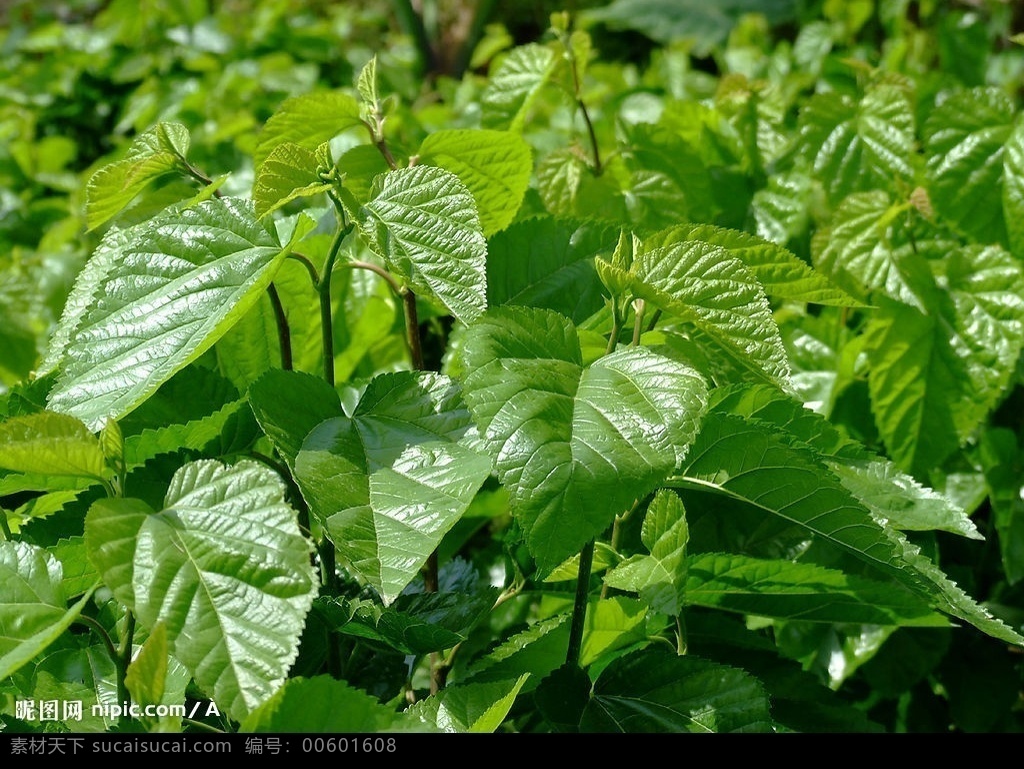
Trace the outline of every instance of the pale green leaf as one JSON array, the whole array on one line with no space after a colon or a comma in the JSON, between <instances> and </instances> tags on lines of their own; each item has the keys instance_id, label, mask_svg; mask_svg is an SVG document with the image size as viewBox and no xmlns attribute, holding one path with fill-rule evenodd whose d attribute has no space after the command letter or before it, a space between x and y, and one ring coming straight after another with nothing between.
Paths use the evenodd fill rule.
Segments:
<instances>
[{"instance_id":1,"label":"pale green leaf","mask_svg":"<svg viewBox=\"0 0 1024 769\"><path fill-rule=\"evenodd\" d=\"M525 673L517 679L487 683L475 683L449 685L439 692L417 702L405 710L405 716L424 722L434 730L449 733L494 733L504 721L529 675Z\"/></svg>"},{"instance_id":2,"label":"pale green leaf","mask_svg":"<svg viewBox=\"0 0 1024 769\"><path fill-rule=\"evenodd\" d=\"M584 712L580 727L581 732L620 733L746 733L773 731L768 697L761 683L744 671L691 656L678 656L654 647L628 655L612 662L601 674L594 685L591 700Z\"/></svg>"},{"instance_id":3,"label":"pale green leaf","mask_svg":"<svg viewBox=\"0 0 1024 769\"><path fill-rule=\"evenodd\" d=\"M12 418L0 423L0 467L19 472L90 478L101 480L109 476L106 460L98 438L77 418L63 414L46 411Z\"/></svg>"},{"instance_id":4,"label":"pale green leaf","mask_svg":"<svg viewBox=\"0 0 1024 769\"><path fill-rule=\"evenodd\" d=\"M257 216L262 217L301 197L310 197L331 189L331 184L322 180L318 172L318 162L314 152L291 142L280 144L274 148L259 167L253 186L252 195Z\"/></svg>"},{"instance_id":5,"label":"pale green leaf","mask_svg":"<svg viewBox=\"0 0 1024 769\"><path fill-rule=\"evenodd\" d=\"M445 376L421 371L377 375L365 390L351 417L339 417L323 422L309 434L295 460L295 476L310 509L353 570L376 588L387 606L408 586L447 532L465 512L490 470L489 460L459 442L472 426L457 385Z\"/></svg>"},{"instance_id":6,"label":"pale green leaf","mask_svg":"<svg viewBox=\"0 0 1024 769\"><path fill-rule=\"evenodd\" d=\"M625 596L617 596L605 599L591 599L587 609L580 655L580 665L585 667L594 663L605 655L638 643L645 642L651 633L656 632L656 622L650 618L648 608L643 602Z\"/></svg>"},{"instance_id":7,"label":"pale green leaf","mask_svg":"<svg viewBox=\"0 0 1024 769\"><path fill-rule=\"evenodd\" d=\"M525 529L527 543L542 573L554 569L654 488L679 465L698 427L708 394L704 380L691 368L642 348L621 349L584 369L576 331L568 319L548 310L507 307L495 309L467 330L461 354L466 399L502 483L508 488L513 512Z\"/></svg>"},{"instance_id":8,"label":"pale green leaf","mask_svg":"<svg viewBox=\"0 0 1024 769\"><path fill-rule=\"evenodd\" d=\"M159 215L133 231L130 240L122 244L117 264L111 265L100 282L95 306L83 313L64 352L64 368L48 398L49 409L77 417L93 429L100 429L108 418L119 419L136 407L164 382L207 350L253 305L272 280L274 271L286 255L275 234L255 218L250 203L229 199L213 199L186 210Z\"/></svg>"},{"instance_id":9,"label":"pale green leaf","mask_svg":"<svg viewBox=\"0 0 1024 769\"><path fill-rule=\"evenodd\" d=\"M410 284L415 291L437 299L459 320L469 322L486 309L486 282L485 263L487 250L473 196L460 179L449 171L434 166L417 166L388 173L379 194L364 207L367 216L364 227L373 249L385 259L390 270Z\"/></svg>"},{"instance_id":10,"label":"pale green leaf","mask_svg":"<svg viewBox=\"0 0 1024 769\"><path fill-rule=\"evenodd\" d=\"M722 246L699 240L687 240L685 228L673 228L644 238L635 253L630 275L632 292L656 306L696 326L699 331L740 369L756 379L791 389L789 361L764 288L751 270Z\"/></svg>"},{"instance_id":11,"label":"pale green leaf","mask_svg":"<svg viewBox=\"0 0 1024 769\"><path fill-rule=\"evenodd\" d=\"M339 91L326 91L300 95L286 99L267 121L260 134L254 154L254 166L258 173L272 151L281 144L290 143L312 150L349 129L362 124L359 102L350 94Z\"/></svg>"},{"instance_id":12,"label":"pale green leaf","mask_svg":"<svg viewBox=\"0 0 1024 769\"><path fill-rule=\"evenodd\" d=\"M177 123L159 123L134 139L124 159L101 167L90 177L86 187L86 223L89 229L93 230L110 220L154 180L168 173L176 171L183 173L187 171L188 165L185 159L190 143L189 133L185 126Z\"/></svg>"},{"instance_id":13,"label":"pale green leaf","mask_svg":"<svg viewBox=\"0 0 1024 769\"><path fill-rule=\"evenodd\" d=\"M884 83L869 87L859 100L834 91L814 95L800 113L798 133L798 153L810 162L812 174L826 186L832 202L837 202L853 192L875 189L891 189L897 180L910 181L915 176L911 162L915 149L915 124L913 108L906 94L897 86Z\"/></svg>"},{"instance_id":14,"label":"pale green leaf","mask_svg":"<svg viewBox=\"0 0 1024 769\"><path fill-rule=\"evenodd\" d=\"M37 546L18 541L0 541L0 581L4 586L3 596L0 600L0 680L7 679L58 639L77 618L91 598L92 590L88 591L75 605L68 608L63 587L61 563L54 556Z\"/></svg>"},{"instance_id":15,"label":"pale green leaf","mask_svg":"<svg viewBox=\"0 0 1024 769\"><path fill-rule=\"evenodd\" d=\"M446 129L430 133L421 144L418 155L421 163L439 166L457 175L473 195L476 202L483 234L489 236L505 228L514 218L521 204L529 182L532 170L532 156L530 147L519 133L482 129Z\"/></svg>"},{"instance_id":16,"label":"pale green leaf","mask_svg":"<svg viewBox=\"0 0 1024 769\"><path fill-rule=\"evenodd\" d=\"M485 128L520 131L533 104L546 84L551 81L560 63L551 48L535 43L529 43L515 48L503 57L491 73L487 84L481 96L482 123Z\"/></svg>"},{"instance_id":17,"label":"pale green leaf","mask_svg":"<svg viewBox=\"0 0 1024 769\"><path fill-rule=\"evenodd\" d=\"M298 652L299 640L318 585L310 560L312 546L299 529L296 512L284 501L285 488L275 472L250 460L229 467L209 459L182 466L170 483L163 512L152 512L136 499L107 499L94 503L86 519L86 539L92 559L117 597L135 613L143 627L152 630L164 624L172 655L188 668L198 685L232 718L241 720L280 689Z\"/></svg>"},{"instance_id":18,"label":"pale green leaf","mask_svg":"<svg viewBox=\"0 0 1024 769\"><path fill-rule=\"evenodd\" d=\"M61 565L64 594L70 599L81 595L87 592L99 582L99 574L89 561L83 536L74 536L59 539L54 545L49 546L47 550L59 560Z\"/></svg>"}]
</instances>

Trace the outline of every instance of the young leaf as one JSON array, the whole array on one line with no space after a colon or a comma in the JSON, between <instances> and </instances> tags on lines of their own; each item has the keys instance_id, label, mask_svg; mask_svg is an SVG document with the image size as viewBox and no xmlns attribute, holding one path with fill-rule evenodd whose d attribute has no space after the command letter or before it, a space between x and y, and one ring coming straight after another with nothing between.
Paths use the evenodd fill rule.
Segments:
<instances>
[{"instance_id":1,"label":"young leaf","mask_svg":"<svg viewBox=\"0 0 1024 769\"><path fill-rule=\"evenodd\" d=\"M527 542L541 572L553 570L609 525L616 515L632 507L677 467L695 434L706 403L706 382L691 368L642 348L623 349L601 359L586 369L581 364L580 344L573 326L565 317L550 311L511 307L495 309L468 329L462 348L465 396L484 443L492 455L500 481L508 487L513 511L525 530Z\"/></svg>"},{"instance_id":2,"label":"young leaf","mask_svg":"<svg viewBox=\"0 0 1024 769\"><path fill-rule=\"evenodd\" d=\"M4 586L4 597L0 605L0 680L7 679L58 639L77 618L91 598L92 590L87 591L76 604L68 608L62 582L62 569L59 561L40 547L21 541L0 541L0 581Z\"/></svg>"},{"instance_id":3,"label":"young leaf","mask_svg":"<svg viewBox=\"0 0 1024 769\"><path fill-rule=\"evenodd\" d=\"M773 730L768 698L761 682L742 671L692 656L677 656L659 649L646 649L615 660L601 674L594 685L591 701L584 712L580 727L581 732L620 733L712 733L767 732Z\"/></svg>"},{"instance_id":4,"label":"young leaf","mask_svg":"<svg viewBox=\"0 0 1024 769\"><path fill-rule=\"evenodd\" d=\"M188 129L183 125L176 123L160 123L138 136L132 143L124 159L101 167L90 177L86 190L86 223L89 230L93 230L110 220L155 179L173 171L186 172L188 165L185 159L190 143Z\"/></svg>"},{"instance_id":5,"label":"young leaf","mask_svg":"<svg viewBox=\"0 0 1024 769\"><path fill-rule=\"evenodd\" d=\"M259 297L288 251L278 241L275 233L256 219L249 203L228 199L210 199L191 209L159 215L145 225L132 230L130 239L122 243L117 263L109 267L97 288L97 305L83 313L64 352L64 368L49 396L49 409L78 417L92 429L100 430L108 418L119 419L136 407L170 377L205 352Z\"/></svg>"},{"instance_id":6,"label":"young leaf","mask_svg":"<svg viewBox=\"0 0 1024 769\"><path fill-rule=\"evenodd\" d=\"M491 469L486 458L458 442L472 426L457 386L445 376L426 372L404 372L376 376L365 390L351 417L339 417L322 422L307 436L295 460L295 477L312 511L349 565L378 590L386 606L391 604L410 583L446 533L464 513Z\"/></svg>"},{"instance_id":7,"label":"young leaf","mask_svg":"<svg viewBox=\"0 0 1024 769\"><path fill-rule=\"evenodd\" d=\"M791 390L789 361L763 287L750 269L721 246L700 240L688 240L686 228L672 228L644 238L635 252L630 274L632 292L656 306L696 326L709 342L757 380L770 382Z\"/></svg>"},{"instance_id":8,"label":"young leaf","mask_svg":"<svg viewBox=\"0 0 1024 769\"><path fill-rule=\"evenodd\" d=\"M311 545L299 530L295 512L284 500L284 487L276 474L255 462L243 461L230 467L209 459L182 466L171 481L162 512L153 512L137 499L106 499L94 503L86 519L86 540L91 559L104 576L104 581L149 631L164 624L172 655L186 665L196 680L233 719L241 720L279 689L297 655L299 639L316 590L316 578L310 563Z\"/></svg>"},{"instance_id":9,"label":"young leaf","mask_svg":"<svg viewBox=\"0 0 1024 769\"><path fill-rule=\"evenodd\" d=\"M384 258L389 269L412 286L415 291L440 300L458 320L469 322L486 309L486 283L485 264L487 247L481 229L473 196L458 177L446 170L429 165L391 171L385 176L380 193L363 208L367 215L362 225L373 249Z\"/></svg>"},{"instance_id":10,"label":"young leaf","mask_svg":"<svg viewBox=\"0 0 1024 769\"><path fill-rule=\"evenodd\" d=\"M263 217L299 198L313 196L331 189L331 184L322 180L318 173L318 162L314 152L299 145L289 142L276 146L259 167L253 187L252 198L255 204L255 212L258 217Z\"/></svg>"},{"instance_id":11,"label":"young leaf","mask_svg":"<svg viewBox=\"0 0 1024 769\"><path fill-rule=\"evenodd\" d=\"M518 211L529 183L532 167L531 148L518 133L481 129L446 129L431 133L424 140L419 150L420 163L439 166L457 175L474 196L479 214L483 234L488 237L508 226Z\"/></svg>"}]
</instances>

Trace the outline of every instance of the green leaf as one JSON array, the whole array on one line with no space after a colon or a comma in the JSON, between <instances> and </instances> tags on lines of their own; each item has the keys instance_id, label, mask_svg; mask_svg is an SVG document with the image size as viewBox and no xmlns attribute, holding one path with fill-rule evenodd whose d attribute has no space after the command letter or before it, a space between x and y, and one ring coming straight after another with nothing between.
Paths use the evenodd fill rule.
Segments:
<instances>
[{"instance_id":1,"label":"green leaf","mask_svg":"<svg viewBox=\"0 0 1024 769\"><path fill-rule=\"evenodd\" d=\"M133 701L142 705L158 704L162 701L168 668L168 658L169 654L166 627L162 624L157 624L128 667L125 677L125 683L131 693Z\"/></svg>"},{"instance_id":2,"label":"green leaf","mask_svg":"<svg viewBox=\"0 0 1024 769\"><path fill-rule=\"evenodd\" d=\"M325 420L344 415L337 392L321 378L302 372L270 369L249 387L248 400L259 424L289 466L293 466L304 440L311 430Z\"/></svg>"},{"instance_id":3,"label":"green leaf","mask_svg":"<svg viewBox=\"0 0 1024 769\"><path fill-rule=\"evenodd\" d=\"M509 489L512 510L524 528L527 543L541 573L554 569L610 524L614 518L649 493L679 465L697 429L707 399L706 383L693 369L642 348L621 349L584 369L576 331L567 318L551 311L510 307L493 310L467 330L461 354L466 399L502 483Z\"/></svg>"},{"instance_id":4,"label":"green leaf","mask_svg":"<svg viewBox=\"0 0 1024 769\"><path fill-rule=\"evenodd\" d=\"M62 414L45 411L40 413L11 418L0 423L0 467L19 472L90 478L100 480L109 476L106 460L98 439L79 419Z\"/></svg>"},{"instance_id":5,"label":"green leaf","mask_svg":"<svg viewBox=\"0 0 1024 769\"><path fill-rule=\"evenodd\" d=\"M351 600L339 598L327 605L319 604L318 608L325 616L328 625L344 635L385 643L391 648L406 654L420 655L451 648L466 640L476 624L487 616L497 599L497 589L492 588L471 594L458 592L402 593L391 606L383 607L374 600Z\"/></svg>"},{"instance_id":6,"label":"green leaf","mask_svg":"<svg viewBox=\"0 0 1024 769\"><path fill-rule=\"evenodd\" d=\"M77 417L93 429L99 430L108 418L119 419L136 407L168 379L206 351L251 307L272 280L274 272L286 254L273 232L256 219L249 203L230 199L210 199L191 209L158 215L145 226L135 229L102 279L95 306L83 313L64 352L64 368L48 398L49 409Z\"/></svg>"},{"instance_id":7,"label":"green leaf","mask_svg":"<svg viewBox=\"0 0 1024 769\"><path fill-rule=\"evenodd\" d=\"M997 87L961 91L944 100L932 110L923 128L927 161L928 194L938 216L981 243L1005 243L1006 222L1003 213L1003 181L1005 146L1011 138L1015 116L1015 106L1010 96Z\"/></svg>"},{"instance_id":8,"label":"green leaf","mask_svg":"<svg viewBox=\"0 0 1024 769\"><path fill-rule=\"evenodd\" d=\"M533 623L526 629L514 634L488 653L475 661L467 671L466 682L497 682L517 679L522 676L530 675L522 690L531 692L546 675L560 666L565 660L566 648L569 638L569 614L563 613Z\"/></svg>"},{"instance_id":9,"label":"green leaf","mask_svg":"<svg viewBox=\"0 0 1024 769\"><path fill-rule=\"evenodd\" d=\"M567 316L577 323L581 323L603 307L603 290L595 269L594 260L597 255L610 256L617 242L618 230L591 224L579 224L543 217L516 223L489 239L487 259L487 301L490 306L509 304L547 308Z\"/></svg>"},{"instance_id":10,"label":"green leaf","mask_svg":"<svg viewBox=\"0 0 1024 769\"><path fill-rule=\"evenodd\" d=\"M701 242L721 247L745 266L762 285L767 295L787 300L834 306L859 306L859 302L833 283L827 276L816 271L785 248L754 235L735 230L704 224L685 224L671 229L673 238L686 242Z\"/></svg>"},{"instance_id":11,"label":"green leaf","mask_svg":"<svg viewBox=\"0 0 1024 769\"><path fill-rule=\"evenodd\" d=\"M404 712L407 716L421 721L437 731L452 733L494 733L504 721L529 675L524 674L518 678L490 683L475 683L449 685L439 692L416 702Z\"/></svg>"},{"instance_id":12,"label":"green leaf","mask_svg":"<svg viewBox=\"0 0 1024 769\"><path fill-rule=\"evenodd\" d=\"M676 656L666 651L650 649L628 655L613 662L603 671L595 683L591 700L584 713L580 726L580 732L617 733L744 733L773 731L768 698L760 681L740 670L691 656Z\"/></svg>"},{"instance_id":13,"label":"green leaf","mask_svg":"<svg viewBox=\"0 0 1024 769\"><path fill-rule=\"evenodd\" d=\"M481 121L484 128L521 131L532 106L543 89L552 79L560 63L551 48L535 43L529 43L514 49L504 56L492 72L481 96Z\"/></svg>"},{"instance_id":14,"label":"green leaf","mask_svg":"<svg viewBox=\"0 0 1024 769\"><path fill-rule=\"evenodd\" d=\"M689 558L685 594L689 604L745 614L813 622L936 627L949 626L949 621L921 598L910 594L902 588L809 564L780 560L765 560L736 555L707 553Z\"/></svg>"},{"instance_id":15,"label":"green leaf","mask_svg":"<svg viewBox=\"0 0 1024 769\"><path fill-rule=\"evenodd\" d=\"M675 493L665 489L658 489L648 508L642 527L641 539L651 555L633 556L609 571L603 579L608 586L637 593L652 610L672 616L678 616L684 605L686 577L687 573L686 550L689 535L683 503Z\"/></svg>"},{"instance_id":16,"label":"green leaf","mask_svg":"<svg viewBox=\"0 0 1024 769\"><path fill-rule=\"evenodd\" d=\"M359 103L353 95L339 91L327 91L300 95L286 99L267 121L260 134L254 154L254 167L258 173L273 150L282 144L291 143L312 151L347 130L362 124Z\"/></svg>"},{"instance_id":17,"label":"green leaf","mask_svg":"<svg viewBox=\"0 0 1024 769\"><path fill-rule=\"evenodd\" d=\"M949 293L932 299L926 315L913 307L889 301L881 302L865 332L865 345L870 365L869 380L872 408L880 434L896 464L915 475L942 462L967 439L1004 394L1024 343L1024 275L1018 262L999 247L968 246L949 255L944 278Z\"/></svg>"},{"instance_id":18,"label":"green leaf","mask_svg":"<svg viewBox=\"0 0 1024 769\"><path fill-rule=\"evenodd\" d=\"M908 97L900 87L883 83L868 88L859 100L838 92L816 93L801 111L798 130L797 153L809 161L813 175L826 186L831 200L837 202L853 192L876 189L892 189L897 180L908 182L915 176L911 163L915 148L915 125L913 109Z\"/></svg>"},{"instance_id":19,"label":"green leaf","mask_svg":"<svg viewBox=\"0 0 1024 769\"><path fill-rule=\"evenodd\" d=\"M8 678L57 640L77 618L91 599L92 591L88 591L76 604L68 609L63 586L61 564L55 557L39 547L21 541L0 541L0 581L4 586L4 597L0 604L0 681Z\"/></svg>"},{"instance_id":20,"label":"green leaf","mask_svg":"<svg viewBox=\"0 0 1024 769\"><path fill-rule=\"evenodd\" d=\"M341 556L380 593L385 605L391 604L410 583L444 536L467 509L490 470L488 459L459 443L472 424L457 385L443 375L424 372L403 372L376 376L365 390L351 417L340 417L324 421L309 434L295 460L295 476L315 518L322 523Z\"/></svg>"},{"instance_id":21,"label":"green leaf","mask_svg":"<svg viewBox=\"0 0 1024 769\"><path fill-rule=\"evenodd\" d=\"M313 196L331 189L331 183L322 181L318 172L318 162L315 153L299 145L290 142L277 145L258 168L252 192L252 198L255 204L255 212L258 217L263 217L299 198Z\"/></svg>"},{"instance_id":22,"label":"green leaf","mask_svg":"<svg viewBox=\"0 0 1024 769\"><path fill-rule=\"evenodd\" d=\"M533 167L531 149L521 135L512 132L481 129L447 129L433 132L425 138L419 149L420 163L439 166L457 175L473 195L479 214L483 235L488 236L504 229L514 218L521 204L528 185Z\"/></svg>"},{"instance_id":23,"label":"green leaf","mask_svg":"<svg viewBox=\"0 0 1024 769\"><path fill-rule=\"evenodd\" d=\"M1013 130L1004 147L1004 180L1002 193L1003 215L1007 229L1010 249L1017 258L1024 258L1024 122L1017 121Z\"/></svg>"},{"instance_id":24,"label":"green leaf","mask_svg":"<svg viewBox=\"0 0 1024 769\"><path fill-rule=\"evenodd\" d=\"M89 561L83 536L60 538L54 545L49 546L47 550L59 560L61 564L64 594L69 598L79 596L91 590L99 581L100 577L98 573Z\"/></svg>"},{"instance_id":25,"label":"green leaf","mask_svg":"<svg viewBox=\"0 0 1024 769\"><path fill-rule=\"evenodd\" d=\"M867 300L876 292L913 306L923 307L923 295L932 281L925 258L919 251L926 251L922 244L901 242L893 231L894 219L905 211L905 205L893 203L886 192L876 191L851 194L838 206L827 229L818 230L812 242L813 257L815 266L854 296Z\"/></svg>"},{"instance_id":26,"label":"green leaf","mask_svg":"<svg viewBox=\"0 0 1024 769\"><path fill-rule=\"evenodd\" d=\"M101 167L90 177L86 189L86 223L89 230L94 230L114 217L132 200L153 181L170 172L187 172L188 165L185 159L190 143L189 131L184 125L176 123L159 123L134 139L124 159Z\"/></svg>"},{"instance_id":27,"label":"green leaf","mask_svg":"<svg viewBox=\"0 0 1024 769\"><path fill-rule=\"evenodd\" d=\"M671 228L644 238L635 252L630 274L632 292L656 306L696 326L707 342L757 380L770 382L791 390L789 360L763 287L752 271L722 246L700 240L687 240L687 228Z\"/></svg>"},{"instance_id":28,"label":"green leaf","mask_svg":"<svg viewBox=\"0 0 1024 769\"><path fill-rule=\"evenodd\" d=\"M994 617L951 582L945 574L896 531L876 520L817 459L812 451L790 444L769 426L709 410L685 468L667 483L675 487L716 491L729 499L737 500L804 528L822 541L850 553L946 613L963 620L994 637L1015 644L1024 644L1024 638Z\"/></svg>"},{"instance_id":29,"label":"green leaf","mask_svg":"<svg viewBox=\"0 0 1024 769\"><path fill-rule=\"evenodd\" d=\"M153 512L137 499L104 499L93 504L86 519L85 535L91 558L118 599L136 614L142 626L152 631L160 624L165 625L171 653L189 669L196 681L233 718L240 721L279 689L296 657L300 636L318 584L310 562L312 546L299 530L296 513L284 500L284 485L273 471L247 460L230 467L209 459L182 466L170 483L163 512Z\"/></svg>"},{"instance_id":30,"label":"green leaf","mask_svg":"<svg viewBox=\"0 0 1024 769\"><path fill-rule=\"evenodd\" d=\"M378 702L375 697L342 681L324 675L310 678L292 677L269 699L251 712L240 724L239 733L271 733L366 734L394 731L390 728L399 717L393 709ZM311 709L309 703L316 703L316 707Z\"/></svg>"},{"instance_id":31,"label":"green leaf","mask_svg":"<svg viewBox=\"0 0 1024 769\"><path fill-rule=\"evenodd\" d=\"M459 320L469 322L486 309L486 282L485 263L487 250L473 196L460 179L449 171L430 165L392 171L385 176L380 193L365 206L364 230L373 249L385 259L388 268L418 292L437 299Z\"/></svg>"},{"instance_id":32,"label":"green leaf","mask_svg":"<svg viewBox=\"0 0 1024 769\"><path fill-rule=\"evenodd\" d=\"M964 509L933 489L923 486L912 477L898 469L893 462L868 450L864 446L841 434L830 422L798 401L768 386L744 386L717 390L712 399L712 410L759 420L786 432L793 441L811 448L848 491L870 510L876 519L899 530L942 530L974 539L983 538Z\"/></svg>"},{"instance_id":33,"label":"green leaf","mask_svg":"<svg viewBox=\"0 0 1024 769\"><path fill-rule=\"evenodd\" d=\"M767 181L766 186L754 192L751 202L751 213L756 225L754 232L761 238L784 246L805 232L810 222L809 211L811 204L812 183L809 175L799 171L773 174Z\"/></svg>"}]
</instances>

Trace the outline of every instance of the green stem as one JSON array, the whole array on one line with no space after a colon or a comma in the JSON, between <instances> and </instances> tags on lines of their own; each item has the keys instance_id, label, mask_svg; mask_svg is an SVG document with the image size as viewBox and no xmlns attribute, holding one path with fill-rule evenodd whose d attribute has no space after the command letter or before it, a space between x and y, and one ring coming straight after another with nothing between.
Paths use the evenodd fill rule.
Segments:
<instances>
[{"instance_id":1,"label":"green stem","mask_svg":"<svg viewBox=\"0 0 1024 769\"><path fill-rule=\"evenodd\" d=\"M576 103L581 112L587 131L593 157L593 170L595 176L600 176L603 171L603 167L596 135L595 129L585 103L582 98L582 86L579 74L576 58L573 52L570 35L566 34L561 37L569 58L574 90L574 95Z\"/></svg>"},{"instance_id":2,"label":"green stem","mask_svg":"<svg viewBox=\"0 0 1024 769\"><path fill-rule=\"evenodd\" d=\"M335 384L333 330L333 315L331 297L331 281L333 269L336 260L342 243L351 230L351 226L339 228L331 245L323 270L323 274L317 287L319 298L321 320L322 342L324 365L324 378L333 388Z\"/></svg>"},{"instance_id":3,"label":"green stem","mask_svg":"<svg viewBox=\"0 0 1024 769\"><path fill-rule=\"evenodd\" d=\"M639 346L642 332L642 323L645 312L645 302L641 299L636 299L633 304L635 312L635 320L633 329L632 346Z\"/></svg>"},{"instance_id":4,"label":"green stem","mask_svg":"<svg viewBox=\"0 0 1024 769\"><path fill-rule=\"evenodd\" d=\"M118 652L105 628L94 618L88 615L80 614L74 621L85 626L97 633L100 637L112 661L117 666L119 662L119 652Z\"/></svg>"},{"instance_id":5,"label":"green stem","mask_svg":"<svg viewBox=\"0 0 1024 769\"><path fill-rule=\"evenodd\" d=\"M211 179L189 163L186 163L186 171L188 175L200 182L205 187L210 185L214 182ZM219 189L214 191L214 196L220 198L222 194Z\"/></svg>"},{"instance_id":6,"label":"green stem","mask_svg":"<svg viewBox=\"0 0 1024 769\"><path fill-rule=\"evenodd\" d=\"M182 723L188 725L194 729L217 734L222 734L226 732L210 725L188 718L183 718Z\"/></svg>"},{"instance_id":7,"label":"green stem","mask_svg":"<svg viewBox=\"0 0 1024 769\"><path fill-rule=\"evenodd\" d=\"M292 370L293 366L291 343L290 328L281 299L275 285L270 283L267 289L274 313L278 334L282 368L286 370Z\"/></svg>"},{"instance_id":8,"label":"green stem","mask_svg":"<svg viewBox=\"0 0 1024 769\"><path fill-rule=\"evenodd\" d=\"M612 327L605 353L606 355L610 354L615 350L622 327L622 323L619 312L618 301L614 296L612 299Z\"/></svg>"},{"instance_id":9,"label":"green stem","mask_svg":"<svg viewBox=\"0 0 1024 769\"><path fill-rule=\"evenodd\" d=\"M686 654L688 645L685 621L681 614L676 617L676 632L677 642L676 646L677 654L681 656Z\"/></svg>"},{"instance_id":10,"label":"green stem","mask_svg":"<svg viewBox=\"0 0 1024 769\"><path fill-rule=\"evenodd\" d=\"M595 547L595 540L591 540L581 550L574 605L569 638L566 661L568 665L578 666L581 652L589 591L589 587Z\"/></svg>"},{"instance_id":11,"label":"green stem","mask_svg":"<svg viewBox=\"0 0 1024 769\"><path fill-rule=\"evenodd\" d=\"M130 695L126 683L127 670L132 660L133 643L136 620L134 613L129 610L127 614L125 632L118 658L117 667L117 684L118 702L129 702ZM127 721L129 716L122 716L122 721Z\"/></svg>"},{"instance_id":12,"label":"green stem","mask_svg":"<svg viewBox=\"0 0 1024 769\"><path fill-rule=\"evenodd\" d=\"M292 258L302 263L309 273L314 286L318 286L320 281L319 275L315 266L309 258L298 252L290 252L286 258Z\"/></svg>"},{"instance_id":13,"label":"green stem","mask_svg":"<svg viewBox=\"0 0 1024 769\"><path fill-rule=\"evenodd\" d=\"M0 531L3 535L4 539L9 541L14 538L7 519L7 511L0 507Z\"/></svg>"}]
</instances>

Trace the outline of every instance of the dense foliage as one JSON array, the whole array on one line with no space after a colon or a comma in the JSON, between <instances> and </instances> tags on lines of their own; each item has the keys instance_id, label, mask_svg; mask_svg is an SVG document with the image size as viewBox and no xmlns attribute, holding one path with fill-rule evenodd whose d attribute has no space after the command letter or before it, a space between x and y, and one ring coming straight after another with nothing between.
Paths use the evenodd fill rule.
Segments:
<instances>
[{"instance_id":1,"label":"dense foliage","mask_svg":"<svg viewBox=\"0 0 1024 769\"><path fill-rule=\"evenodd\" d=\"M1024 41L1012 2L619 0L584 4L258 0L14 3L4 11L0 165L0 726L2 731L429 732L1017 732L1024 724L1024 448L1021 444L1024 329ZM123 703L163 708L119 713Z\"/></svg>"}]
</instances>

